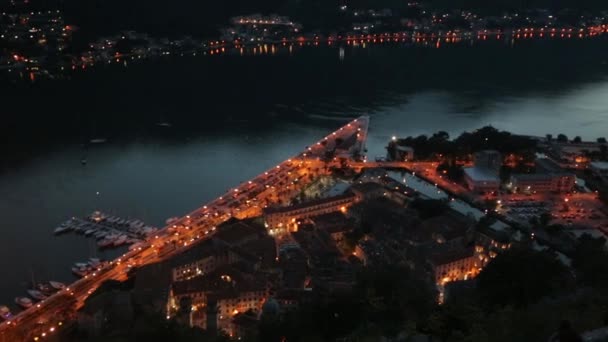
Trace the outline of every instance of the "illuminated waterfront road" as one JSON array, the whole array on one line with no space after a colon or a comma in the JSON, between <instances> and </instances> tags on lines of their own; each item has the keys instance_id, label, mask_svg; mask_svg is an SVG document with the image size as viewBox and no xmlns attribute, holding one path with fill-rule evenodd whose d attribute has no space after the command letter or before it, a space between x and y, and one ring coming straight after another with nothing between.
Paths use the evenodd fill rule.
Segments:
<instances>
[{"instance_id":1,"label":"illuminated waterfront road","mask_svg":"<svg viewBox=\"0 0 608 342\"><path fill-rule=\"evenodd\" d=\"M329 174L328 164L325 160L327 152L333 152L342 143L355 139L351 146L346 146L351 156L364 153L364 148L369 122L369 117L361 117L351 122L312 145L299 154L279 164L265 172L229 191L225 194L191 213L173 222L135 249L126 253L95 272L79 280L43 301L17 315L9 321L0 324L0 342L31 341L44 340L57 333L84 303L87 297L92 293L106 280L125 280L131 268L164 260L213 235L218 225L233 217L242 219L261 215L263 208L272 205L281 205L288 204L291 198L322 175Z\"/></svg>"}]
</instances>

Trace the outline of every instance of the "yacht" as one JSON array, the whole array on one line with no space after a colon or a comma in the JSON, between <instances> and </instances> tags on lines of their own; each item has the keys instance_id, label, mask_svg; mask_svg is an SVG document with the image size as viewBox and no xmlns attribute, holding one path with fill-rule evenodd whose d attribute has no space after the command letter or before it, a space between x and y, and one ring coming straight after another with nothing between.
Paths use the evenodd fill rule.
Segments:
<instances>
[{"instance_id":1,"label":"yacht","mask_svg":"<svg viewBox=\"0 0 608 342\"><path fill-rule=\"evenodd\" d=\"M38 300L43 300L47 298L48 297L41 292L37 290L27 290L28 295L32 298Z\"/></svg>"},{"instance_id":2,"label":"yacht","mask_svg":"<svg viewBox=\"0 0 608 342\"><path fill-rule=\"evenodd\" d=\"M16 298L15 299L15 303L21 307L25 309L26 309L32 306L33 304L33 303L30 298L24 297L18 297Z\"/></svg>"}]
</instances>

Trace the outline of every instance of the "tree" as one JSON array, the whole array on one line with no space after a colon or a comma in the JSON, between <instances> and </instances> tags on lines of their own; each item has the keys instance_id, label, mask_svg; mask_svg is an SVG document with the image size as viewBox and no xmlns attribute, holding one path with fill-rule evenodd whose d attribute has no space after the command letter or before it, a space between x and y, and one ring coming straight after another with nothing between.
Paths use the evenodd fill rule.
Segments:
<instances>
[{"instance_id":1,"label":"tree","mask_svg":"<svg viewBox=\"0 0 608 342\"><path fill-rule=\"evenodd\" d=\"M450 208L445 200L429 199L422 199L418 198L410 203L410 208L417 210L418 214L421 219L426 219L442 215L445 212Z\"/></svg>"},{"instance_id":2,"label":"tree","mask_svg":"<svg viewBox=\"0 0 608 342\"><path fill-rule=\"evenodd\" d=\"M564 143L568 142L568 139L566 135L560 133L559 135L558 133L557 140L559 142Z\"/></svg>"},{"instance_id":3,"label":"tree","mask_svg":"<svg viewBox=\"0 0 608 342\"><path fill-rule=\"evenodd\" d=\"M546 134L546 137L547 141L551 142L553 138L552 134Z\"/></svg>"},{"instance_id":4,"label":"tree","mask_svg":"<svg viewBox=\"0 0 608 342\"><path fill-rule=\"evenodd\" d=\"M572 260L572 266L576 271L580 281L584 284L599 288L608 288L608 254L604 247L606 240L604 237L594 238L588 234L583 234L577 241L577 245Z\"/></svg>"},{"instance_id":5,"label":"tree","mask_svg":"<svg viewBox=\"0 0 608 342\"><path fill-rule=\"evenodd\" d=\"M598 139L597 137L597 142L601 144L606 144L607 142L606 138L604 137L599 137Z\"/></svg>"},{"instance_id":6,"label":"tree","mask_svg":"<svg viewBox=\"0 0 608 342\"><path fill-rule=\"evenodd\" d=\"M488 307L500 307L510 305L517 307L525 307L538 301L543 297L557 294L564 290L572 281L568 268L559 261L553 253L546 251L540 252L523 248L515 248L497 256L478 276L478 289L481 300Z\"/></svg>"},{"instance_id":7,"label":"tree","mask_svg":"<svg viewBox=\"0 0 608 342\"><path fill-rule=\"evenodd\" d=\"M580 136L576 136L573 140L574 143L581 143L582 141L581 137Z\"/></svg>"},{"instance_id":8,"label":"tree","mask_svg":"<svg viewBox=\"0 0 608 342\"><path fill-rule=\"evenodd\" d=\"M462 180L464 176L464 171L462 167L453 163L450 163L444 162L439 165L438 166L436 170L438 173L443 174L449 179L457 182Z\"/></svg>"}]
</instances>

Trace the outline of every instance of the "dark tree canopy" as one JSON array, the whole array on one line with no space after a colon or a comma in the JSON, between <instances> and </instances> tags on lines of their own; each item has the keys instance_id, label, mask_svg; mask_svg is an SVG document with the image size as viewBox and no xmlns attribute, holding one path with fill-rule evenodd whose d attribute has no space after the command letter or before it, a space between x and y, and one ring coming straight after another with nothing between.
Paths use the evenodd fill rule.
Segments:
<instances>
[{"instance_id":1,"label":"dark tree canopy","mask_svg":"<svg viewBox=\"0 0 608 342\"><path fill-rule=\"evenodd\" d=\"M478 284L479 294L483 302L490 307L510 305L518 307L524 307L534 303L543 297L557 294L563 291L568 287L572 280L568 269L550 252L539 252L532 250L516 248L499 255L481 272L478 278Z\"/></svg>"},{"instance_id":2,"label":"dark tree canopy","mask_svg":"<svg viewBox=\"0 0 608 342\"><path fill-rule=\"evenodd\" d=\"M584 234L578 239L576 249L572 259L572 266L577 272L579 281L587 285L599 288L608 288L608 254L604 247L606 242L606 238L594 238L588 234Z\"/></svg>"},{"instance_id":3,"label":"dark tree canopy","mask_svg":"<svg viewBox=\"0 0 608 342\"><path fill-rule=\"evenodd\" d=\"M449 210L449 206L445 200L427 199L416 199L410 204L410 208L417 210L418 214L421 219L426 219L442 215L444 213Z\"/></svg>"}]
</instances>

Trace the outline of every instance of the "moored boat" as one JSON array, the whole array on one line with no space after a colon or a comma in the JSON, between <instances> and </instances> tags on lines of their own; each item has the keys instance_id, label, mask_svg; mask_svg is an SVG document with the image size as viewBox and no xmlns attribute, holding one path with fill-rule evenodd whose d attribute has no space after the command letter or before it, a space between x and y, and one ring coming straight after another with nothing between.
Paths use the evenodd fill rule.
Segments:
<instances>
[{"instance_id":1,"label":"moored boat","mask_svg":"<svg viewBox=\"0 0 608 342\"><path fill-rule=\"evenodd\" d=\"M98 247L103 248L109 247L109 246L113 245L115 240L114 238L109 238L107 237L101 240L97 243Z\"/></svg>"},{"instance_id":2,"label":"moored boat","mask_svg":"<svg viewBox=\"0 0 608 342\"><path fill-rule=\"evenodd\" d=\"M100 266L101 264L101 260L97 258L90 258L88 263L91 267L96 268Z\"/></svg>"},{"instance_id":3,"label":"moored boat","mask_svg":"<svg viewBox=\"0 0 608 342\"><path fill-rule=\"evenodd\" d=\"M32 306L33 304L32 300L26 297L19 297L15 298L15 303L21 307L25 309L26 309Z\"/></svg>"},{"instance_id":4,"label":"moored boat","mask_svg":"<svg viewBox=\"0 0 608 342\"><path fill-rule=\"evenodd\" d=\"M115 247L119 246L123 244L127 241L128 238L127 235L122 235L114 241L114 245Z\"/></svg>"},{"instance_id":5,"label":"moored boat","mask_svg":"<svg viewBox=\"0 0 608 342\"><path fill-rule=\"evenodd\" d=\"M38 283L37 285L36 283L35 289L40 292L46 296L49 296L56 292L56 290L47 283Z\"/></svg>"},{"instance_id":6,"label":"moored boat","mask_svg":"<svg viewBox=\"0 0 608 342\"><path fill-rule=\"evenodd\" d=\"M29 289L31 290L27 290L28 295L32 298L36 300L43 300L47 298L48 297L41 292L37 290L33 290Z\"/></svg>"},{"instance_id":7,"label":"moored boat","mask_svg":"<svg viewBox=\"0 0 608 342\"><path fill-rule=\"evenodd\" d=\"M88 274L89 270L89 269L85 267L81 268L77 267L73 267L72 269L72 273L79 277L84 277Z\"/></svg>"},{"instance_id":8,"label":"moored boat","mask_svg":"<svg viewBox=\"0 0 608 342\"><path fill-rule=\"evenodd\" d=\"M49 281L49 285L55 289L57 290L61 290L65 288L66 287L63 283L55 281Z\"/></svg>"}]
</instances>

